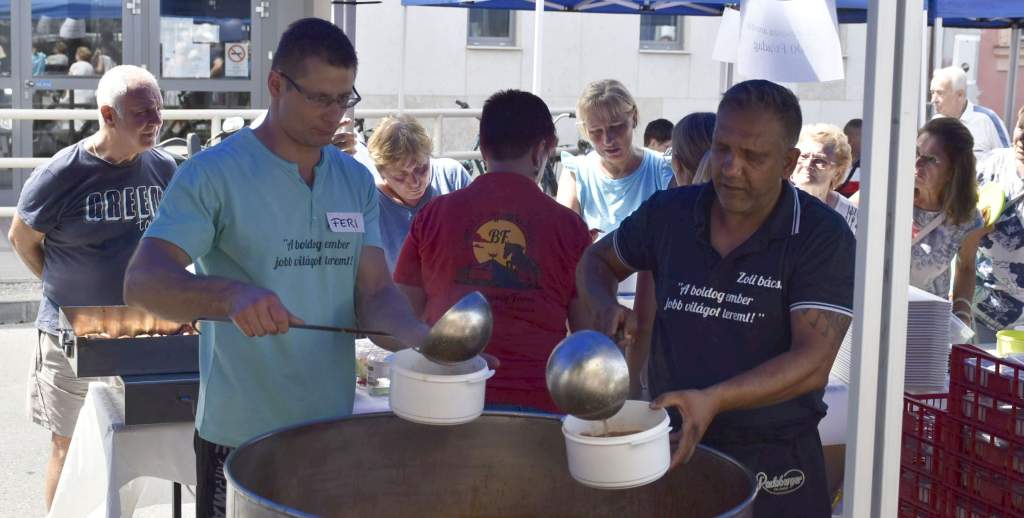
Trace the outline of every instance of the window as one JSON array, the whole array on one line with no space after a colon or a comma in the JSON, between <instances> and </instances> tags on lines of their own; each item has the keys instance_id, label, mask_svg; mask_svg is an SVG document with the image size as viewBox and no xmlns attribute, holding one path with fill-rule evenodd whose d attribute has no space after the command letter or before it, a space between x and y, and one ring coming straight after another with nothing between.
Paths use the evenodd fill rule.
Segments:
<instances>
[{"instance_id":1,"label":"window","mask_svg":"<svg viewBox=\"0 0 1024 518\"><path fill-rule=\"evenodd\" d=\"M11 26L10 9L8 8L3 13L3 2L0 2L0 76L11 77L11 60L9 54L11 50ZM0 176L6 173L0 172Z\"/></svg>"},{"instance_id":2,"label":"window","mask_svg":"<svg viewBox=\"0 0 1024 518\"><path fill-rule=\"evenodd\" d=\"M164 109L220 109L251 108L251 92L224 92L165 90L163 93ZM175 137L186 138L189 133L197 133L203 142L211 137L210 120L179 120L171 121L165 120L161 132L160 141Z\"/></svg>"},{"instance_id":3,"label":"window","mask_svg":"<svg viewBox=\"0 0 1024 518\"><path fill-rule=\"evenodd\" d=\"M32 14L32 48L31 55L33 76L100 76L106 70L122 62L122 6L119 0L96 0L88 2L78 2L67 0L33 0L31 4Z\"/></svg>"},{"instance_id":4,"label":"window","mask_svg":"<svg viewBox=\"0 0 1024 518\"><path fill-rule=\"evenodd\" d=\"M32 122L33 131L32 138L32 152L34 157L51 157L60 150L76 142L98 130L98 120L37 120ZM93 90L34 89L33 93L32 109L52 109L69 108L84 109L95 108L95 98Z\"/></svg>"},{"instance_id":5,"label":"window","mask_svg":"<svg viewBox=\"0 0 1024 518\"><path fill-rule=\"evenodd\" d=\"M251 0L168 1L161 0L160 10L161 78L207 78L248 79L251 74L250 43L251 27L250 13Z\"/></svg>"},{"instance_id":6,"label":"window","mask_svg":"<svg viewBox=\"0 0 1024 518\"><path fill-rule=\"evenodd\" d=\"M511 11L490 9L469 9L468 18L468 33L467 44L471 46L500 46L511 47L515 45L515 38L514 15Z\"/></svg>"},{"instance_id":7,"label":"window","mask_svg":"<svg viewBox=\"0 0 1024 518\"><path fill-rule=\"evenodd\" d=\"M684 50L683 29L684 17L671 15L655 15L643 14L640 19L640 49L651 50Z\"/></svg>"}]
</instances>

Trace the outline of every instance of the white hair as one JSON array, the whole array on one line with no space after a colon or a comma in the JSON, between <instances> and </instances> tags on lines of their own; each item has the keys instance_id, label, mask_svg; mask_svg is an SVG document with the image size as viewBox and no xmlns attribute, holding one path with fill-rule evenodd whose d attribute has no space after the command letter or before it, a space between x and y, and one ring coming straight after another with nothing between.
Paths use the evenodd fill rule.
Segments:
<instances>
[{"instance_id":1,"label":"white hair","mask_svg":"<svg viewBox=\"0 0 1024 518\"><path fill-rule=\"evenodd\" d=\"M954 93L955 92L966 92L967 84L967 76L964 70L958 66L951 66L935 70L933 77L934 79L938 79L943 82L948 81Z\"/></svg>"},{"instance_id":2,"label":"white hair","mask_svg":"<svg viewBox=\"0 0 1024 518\"><path fill-rule=\"evenodd\" d=\"M99 81L95 94L98 109L108 105L116 111L120 109L120 102L130 89L144 85L150 85L159 91L159 87L156 79L148 70L132 65L120 65L112 68L105 73ZM99 120L101 128L106 125L105 121L100 110Z\"/></svg>"}]
</instances>

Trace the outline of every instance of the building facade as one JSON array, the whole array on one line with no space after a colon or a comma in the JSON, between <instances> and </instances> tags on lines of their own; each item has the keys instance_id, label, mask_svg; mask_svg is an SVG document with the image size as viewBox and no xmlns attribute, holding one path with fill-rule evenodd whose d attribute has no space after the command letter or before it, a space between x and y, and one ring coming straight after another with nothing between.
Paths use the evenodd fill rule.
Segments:
<instances>
[{"instance_id":1,"label":"building facade","mask_svg":"<svg viewBox=\"0 0 1024 518\"><path fill-rule=\"evenodd\" d=\"M264 108L268 102L265 85L274 47L288 23L308 15L331 19L333 9L330 0L0 0L0 108L95 108L94 90L103 70L124 63L144 66L158 76L167 108ZM426 7L403 8L398 0L386 0L379 4L360 4L356 10L356 47L361 61L357 83L365 99L359 108L456 108L456 99L477 108L492 92L506 88L531 88L533 59L533 13ZM710 58L719 22L717 18L560 13L548 13L544 21L541 94L552 108L571 108L587 81L605 78L620 79L637 97L641 118L637 139L648 121L658 118L676 120L693 111L713 110L724 87L723 66ZM841 26L846 80L827 83L790 85L802 100L805 121L842 123L861 114L866 30L863 25ZM0 121L0 157L46 157L97 129L94 121L6 121ZM440 148L452 150L471 149L477 133L474 119L447 120ZM0 206L13 206L29 170L0 170ZM167 121L162 134L164 139L196 132L209 135L209 122ZM559 124L559 136L564 143L579 138L572 120Z\"/></svg>"}]
</instances>

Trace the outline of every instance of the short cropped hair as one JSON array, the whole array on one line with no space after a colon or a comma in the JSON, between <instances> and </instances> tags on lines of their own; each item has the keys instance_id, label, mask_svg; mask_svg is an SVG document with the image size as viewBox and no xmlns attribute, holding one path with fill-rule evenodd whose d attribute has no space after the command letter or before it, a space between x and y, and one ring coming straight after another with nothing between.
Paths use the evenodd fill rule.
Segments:
<instances>
[{"instance_id":1,"label":"short cropped hair","mask_svg":"<svg viewBox=\"0 0 1024 518\"><path fill-rule=\"evenodd\" d=\"M326 20L318 18L304 18L291 23L281 37L273 57L271 69L282 71L294 78L301 77L306 59L317 58L332 66L356 70L358 62L355 50L350 40L340 28Z\"/></svg>"},{"instance_id":2,"label":"short cropped hair","mask_svg":"<svg viewBox=\"0 0 1024 518\"><path fill-rule=\"evenodd\" d=\"M494 94L485 101L481 114L479 136L481 149L492 159L501 160L510 160L522 157L528 153L531 147L542 141L556 142L555 129L549 109L542 99L531 93L517 90L503 90Z\"/></svg>"},{"instance_id":3,"label":"short cropped hair","mask_svg":"<svg viewBox=\"0 0 1024 518\"><path fill-rule=\"evenodd\" d=\"M929 121L917 134L921 135L926 133L938 139L949 160L952 171L949 180L942 189L941 200L945 217L950 224L959 225L971 221L976 211L977 199L977 183L975 174L976 160L973 151L974 143L972 134L957 118L941 117Z\"/></svg>"},{"instance_id":4,"label":"short cropped hair","mask_svg":"<svg viewBox=\"0 0 1024 518\"><path fill-rule=\"evenodd\" d=\"M75 56L76 60L80 60L87 61L91 60L93 53L88 47L84 46L79 46L76 50Z\"/></svg>"},{"instance_id":5,"label":"short cropped hair","mask_svg":"<svg viewBox=\"0 0 1024 518\"><path fill-rule=\"evenodd\" d=\"M688 171L695 172L703 157L711 146L716 118L716 114L709 112L696 112L683 117L675 126L672 133L672 159Z\"/></svg>"},{"instance_id":6,"label":"short cropped hair","mask_svg":"<svg viewBox=\"0 0 1024 518\"><path fill-rule=\"evenodd\" d=\"M947 81L950 83L951 87L954 92L966 92L967 84L967 76L965 71L959 66L948 66L934 71L933 79L938 79L943 82Z\"/></svg>"},{"instance_id":7,"label":"short cropped hair","mask_svg":"<svg viewBox=\"0 0 1024 518\"><path fill-rule=\"evenodd\" d=\"M776 116L782 126L783 133L780 137L782 141L788 148L792 148L796 145L802 125L802 114L798 98L787 88L773 82L765 80L756 79L741 82L732 87L725 93L718 106L718 114L720 118L724 110L765 110Z\"/></svg>"},{"instance_id":8,"label":"short cropped hair","mask_svg":"<svg viewBox=\"0 0 1024 518\"><path fill-rule=\"evenodd\" d=\"M649 144L652 140L660 143L662 142L669 141L672 137L673 126L672 122L666 119L660 118L648 123L645 129L643 137L645 145Z\"/></svg>"},{"instance_id":9,"label":"short cropped hair","mask_svg":"<svg viewBox=\"0 0 1024 518\"><path fill-rule=\"evenodd\" d=\"M144 85L152 86L159 93L159 87L156 79L148 70L132 65L119 65L108 70L100 79L96 89L95 94L98 110L105 106L110 106L116 111L120 111L122 99L130 89ZM99 120L101 127L106 124L101 111L99 111Z\"/></svg>"},{"instance_id":10,"label":"short cropped hair","mask_svg":"<svg viewBox=\"0 0 1024 518\"><path fill-rule=\"evenodd\" d=\"M820 123L805 125L800 132L799 141L809 140L830 148L835 162L835 173L830 183L830 191L838 188L844 181L852 160L852 149L844 132L836 126L829 124Z\"/></svg>"},{"instance_id":11,"label":"short cropped hair","mask_svg":"<svg viewBox=\"0 0 1024 518\"><path fill-rule=\"evenodd\" d=\"M425 129L415 118L409 115L403 115L398 117L390 116L385 117L377 126L367 144L369 155L378 168L402 164L410 158L429 158L432 150L432 141Z\"/></svg>"},{"instance_id":12,"label":"short cropped hair","mask_svg":"<svg viewBox=\"0 0 1024 518\"><path fill-rule=\"evenodd\" d=\"M854 129L861 130L862 128L862 119L858 118L854 118L849 120L844 126L843 129L844 134L849 134L850 131Z\"/></svg>"},{"instance_id":13,"label":"short cropped hair","mask_svg":"<svg viewBox=\"0 0 1024 518\"><path fill-rule=\"evenodd\" d=\"M576 114L579 121L585 126L588 122L587 118L597 116L610 121L626 117L631 117L638 114L637 106L633 97L620 81L613 79L606 79L589 83L584 89L576 104Z\"/></svg>"}]
</instances>

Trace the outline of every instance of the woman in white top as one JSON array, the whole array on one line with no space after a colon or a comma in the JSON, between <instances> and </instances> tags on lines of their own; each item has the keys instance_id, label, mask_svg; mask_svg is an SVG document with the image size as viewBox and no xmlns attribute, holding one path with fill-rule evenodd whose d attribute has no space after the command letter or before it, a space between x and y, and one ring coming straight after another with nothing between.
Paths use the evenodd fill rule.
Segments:
<instances>
[{"instance_id":1,"label":"woman in white top","mask_svg":"<svg viewBox=\"0 0 1024 518\"><path fill-rule=\"evenodd\" d=\"M800 150L801 154L791 178L792 183L797 187L824 202L843 216L852 231L856 234L857 214L857 207L835 190L843 181L852 159L852 151L846 136L839 127L827 124L810 124L802 128L797 146Z\"/></svg>"},{"instance_id":2,"label":"woman in white top","mask_svg":"<svg viewBox=\"0 0 1024 518\"><path fill-rule=\"evenodd\" d=\"M915 180L910 281L912 285L945 299L950 292L951 262L955 256L958 264L952 275L953 310L966 324L971 325L971 308L976 276L976 253L979 241L984 233L982 218L977 208L977 184L975 176L975 160L971 133L959 120L952 118L939 118L929 121L919 132L917 142L917 158L915 164Z\"/></svg>"},{"instance_id":3,"label":"woman in white top","mask_svg":"<svg viewBox=\"0 0 1024 518\"><path fill-rule=\"evenodd\" d=\"M618 225L657 190L665 189L673 176L671 166L662 154L644 148L634 143L634 133L639 115L635 101L622 83L609 79L588 84L577 103L577 116L582 132L594 147L594 152L565 161L558 188L557 201L581 215L596 239L616 230Z\"/></svg>"}]
</instances>

